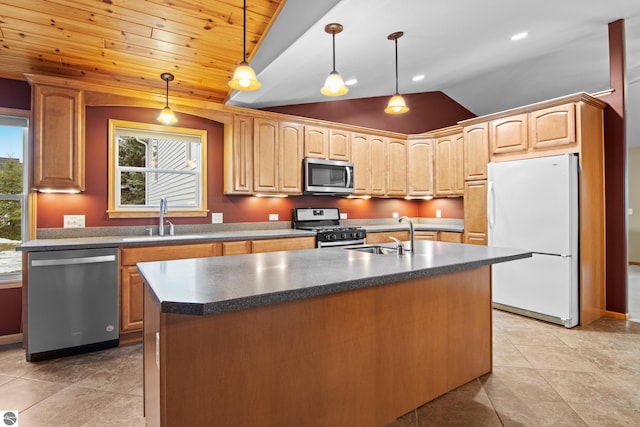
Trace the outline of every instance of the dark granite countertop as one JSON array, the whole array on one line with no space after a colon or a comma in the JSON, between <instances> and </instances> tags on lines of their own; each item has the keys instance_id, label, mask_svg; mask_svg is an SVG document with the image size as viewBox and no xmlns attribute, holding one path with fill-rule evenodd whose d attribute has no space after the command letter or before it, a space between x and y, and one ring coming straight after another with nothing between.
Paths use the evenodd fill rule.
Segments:
<instances>
[{"instance_id":1,"label":"dark granite countertop","mask_svg":"<svg viewBox=\"0 0 640 427\"><path fill-rule=\"evenodd\" d=\"M144 281L150 288L161 305L162 312L196 315L208 315L278 303L418 278L467 270L490 264L530 257L531 253L522 250L431 241L416 241L416 253L412 255L376 255L347 249L343 247L287 251L245 255L139 263L138 269Z\"/></svg>"}]
</instances>

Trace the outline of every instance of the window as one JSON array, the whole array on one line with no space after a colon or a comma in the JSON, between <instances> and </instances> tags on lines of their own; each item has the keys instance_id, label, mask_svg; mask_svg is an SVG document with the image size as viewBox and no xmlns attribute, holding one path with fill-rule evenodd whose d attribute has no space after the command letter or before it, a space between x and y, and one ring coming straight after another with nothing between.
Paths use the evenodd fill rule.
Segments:
<instances>
[{"instance_id":1,"label":"window","mask_svg":"<svg viewBox=\"0 0 640 427\"><path fill-rule=\"evenodd\" d=\"M109 120L109 214L110 218L158 216L160 197L167 197L170 216L207 216L206 185L206 159L207 131L184 128L147 124L116 120Z\"/></svg>"},{"instance_id":2,"label":"window","mask_svg":"<svg viewBox=\"0 0 640 427\"><path fill-rule=\"evenodd\" d=\"M27 239L27 195L26 191L27 171L24 166L25 162L28 137L28 118L10 115L0 115L0 282L21 281L22 261L21 253L14 249Z\"/></svg>"}]
</instances>

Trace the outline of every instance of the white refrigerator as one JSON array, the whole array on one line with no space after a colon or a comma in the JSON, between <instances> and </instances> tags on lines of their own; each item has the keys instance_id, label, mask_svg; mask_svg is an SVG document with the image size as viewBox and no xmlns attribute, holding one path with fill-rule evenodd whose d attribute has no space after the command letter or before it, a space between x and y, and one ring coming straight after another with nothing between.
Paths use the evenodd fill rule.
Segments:
<instances>
[{"instance_id":1,"label":"white refrigerator","mask_svg":"<svg viewBox=\"0 0 640 427\"><path fill-rule=\"evenodd\" d=\"M579 277L578 228L579 224L578 195L578 161L575 155L568 154L522 160L489 163L488 170L487 214L490 246L509 247L533 251L533 257L492 266L492 287L494 307L570 327L576 326L579 322Z\"/></svg>"}]
</instances>

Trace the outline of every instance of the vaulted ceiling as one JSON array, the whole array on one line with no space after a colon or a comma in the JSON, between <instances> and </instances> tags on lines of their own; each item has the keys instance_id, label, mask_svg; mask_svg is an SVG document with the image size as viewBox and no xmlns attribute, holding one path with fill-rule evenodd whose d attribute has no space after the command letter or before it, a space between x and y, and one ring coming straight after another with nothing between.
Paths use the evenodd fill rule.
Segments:
<instances>
[{"instance_id":1,"label":"vaulted ceiling","mask_svg":"<svg viewBox=\"0 0 640 427\"><path fill-rule=\"evenodd\" d=\"M227 84L235 66L243 59L243 15L242 0L0 0L0 77L24 80L24 73L62 76L118 92L134 94L162 102L164 95L163 71L176 75L170 85L170 100L208 101L257 108L261 107L334 100L321 95L319 90L331 69L331 36L324 32L325 25L334 21L344 25L344 31L336 36L336 67L345 79L359 80L342 99L390 95L394 92L394 45L386 36L394 31L404 31L404 36L398 40L400 93L442 91L478 116L579 91L598 92L609 88L607 23L625 18L627 36L628 144L640 145L640 112L640 0L511 0L438 2L415 0L247 0L247 55L264 86L256 92L231 92ZM509 40L511 35L525 30L530 36L516 43ZM413 76L424 75L423 80L413 81Z\"/></svg>"}]
</instances>

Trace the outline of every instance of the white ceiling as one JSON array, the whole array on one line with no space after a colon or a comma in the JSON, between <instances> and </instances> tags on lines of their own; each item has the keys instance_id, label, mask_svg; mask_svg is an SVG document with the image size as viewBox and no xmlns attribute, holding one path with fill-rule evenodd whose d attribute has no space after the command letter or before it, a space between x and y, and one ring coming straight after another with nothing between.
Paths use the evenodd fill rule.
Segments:
<instances>
[{"instance_id":1,"label":"white ceiling","mask_svg":"<svg viewBox=\"0 0 640 427\"><path fill-rule=\"evenodd\" d=\"M609 89L608 46L608 23L625 18L627 41L627 91L628 145L640 146L640 0L460 0L454 1L408 0L288 0L251 62L264 86L256 92L233 92L228 104L257 108L334 100L320 94L319 90L331 69L332 55L331 36L324 31L325 24L337 22L344 26L344 31L336 36L336 68L345 80L357 77L358 83L351 87L348 94L336 99L350 99L392 95L394 91L394 43L386 38L391 32L404 31L404 36L398 40L400 94L441 91L479 116L581 91L593 93ZM518 42L510 41L511 34L527 31L530 36ZM412 76L425 74L423 81L413 82Z\"/></svg>"}]
</instances>

